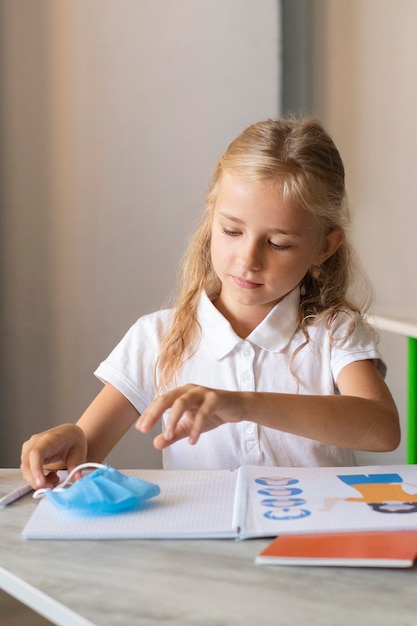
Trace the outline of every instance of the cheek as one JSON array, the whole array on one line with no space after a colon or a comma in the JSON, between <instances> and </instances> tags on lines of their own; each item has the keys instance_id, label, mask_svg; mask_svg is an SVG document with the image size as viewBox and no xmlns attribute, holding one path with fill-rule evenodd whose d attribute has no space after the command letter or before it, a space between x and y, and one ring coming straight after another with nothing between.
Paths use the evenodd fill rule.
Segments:
<instances>
[{"instance_id":1,"label":"cheek","mask_svg":"<svg viewBox=\"0 0 417 626\"><path fill-rule=\"evenodd\" d=\"M211 257L213 266L218 265L216 264L222 263L227 259L228 255L228 249L225 244L224 240L220 240L220 238L213 237L211 243Z\"/></svg>"},{"instance_id":2,"label":"cheek","mask_svg":"<svg viewBox=\"0 0 417 626\"><path fill-rule=\"evenodd\" d=\"M310 268L313 263L313 259L311 255L307 254L300 255L293 255L283 256L279 257L273 265L273 271L275 271L276 275L282 277L284 274L290 280L294 280L298 281L302 279Z\"/></svg>"},{"instance_id":3,"label":"cheek","mask_svg":"<svg viewBox=\"0 0 417 626\"><path fill-rule=\"evenodd\" d=\"M220 247L218 243L219 242L214 239L216 238L212 238L210 250L211 256L211 260L214 271L215 270L216 274L218 274L219 265L221 257L220 252Z\"/></svg>"},{"instance_id":4,"label":"cheek","mask_svg":"<svg viewBox=\"0 0 417 626\"><path fill-rule=\"evenodd\" d=\"M215 237L212 237L210 245L210 253L212 261L212 262L216 259L217 255L217 251L218 247L217 242Z\"/></svg>"}]
</instances>

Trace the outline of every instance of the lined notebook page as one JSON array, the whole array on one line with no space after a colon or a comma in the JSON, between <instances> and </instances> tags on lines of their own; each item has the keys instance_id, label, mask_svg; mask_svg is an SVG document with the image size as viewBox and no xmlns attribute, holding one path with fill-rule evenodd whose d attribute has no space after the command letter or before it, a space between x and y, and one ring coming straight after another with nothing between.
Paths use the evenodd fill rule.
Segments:
<instances>
[{"instance_id":1,"label":"lined notebook page","mask_svg":"<svg viewBox=\"0 0 417 626\"><path fill-rule=\"evenodd\" d=\"M59 509L45 498L41 500L25 527L22 534L27 539L120 539L147 538L186 538L235 537L236 533L232 526L233 510L237 470L190 471L182 470L169 471L161 470L124 470L124 473L158 484L161 490L160 495L149 501L145 508L132 512L101 516L90 516Z\"/></svg>"}]
</instances>

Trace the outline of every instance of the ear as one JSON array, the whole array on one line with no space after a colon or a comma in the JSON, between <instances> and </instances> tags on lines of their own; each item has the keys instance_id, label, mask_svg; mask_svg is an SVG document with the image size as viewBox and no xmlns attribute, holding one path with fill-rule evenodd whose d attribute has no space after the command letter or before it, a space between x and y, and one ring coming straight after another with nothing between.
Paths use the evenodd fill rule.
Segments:
<instances>
[{"instance_id":1,"label":"ear","mask_svg":"<svg viewBox=\"0 0 417 626\"><path fill-rule=\"evenodd\" d=\"M323 249L317 254L317 265L320 265L333 255L342 244L345 239L345 234L343 230L339 228L337 228L329 232L325 239Z\"/></svg>"}]
</instances>

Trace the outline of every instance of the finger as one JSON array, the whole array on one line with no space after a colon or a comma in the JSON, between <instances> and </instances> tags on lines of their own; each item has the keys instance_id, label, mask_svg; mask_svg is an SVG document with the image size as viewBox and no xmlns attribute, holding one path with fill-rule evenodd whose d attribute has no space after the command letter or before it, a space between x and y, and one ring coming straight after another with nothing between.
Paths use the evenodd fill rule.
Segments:
<instances>
[{"instance_id":1,"label":"finger","mask_svg":"<svg viewBox=\"0 0 417 626\"><path fill-rule=\"evenodd\" d=\"M192 421L194 421L194 412L198 411L208 392L206 388L198 387L192 387L178 397L173 404L169 412L165 425L163 434L166 440L171 440L172 439L179 423L186 413L192 414Z\"/></svg>"},{"instance_id":2,"label":"finger","mask_svg":"<svg viewBox=\"0 0 417 626\"><path fill-rule=\"evenodd\" d=\"M29 483L35 488L38 488L50 486L50 480L47 480L43 469L44 461L44 457L37 448L32 448L28 454L27 460L27 464L22 468L24 476Z\"/></svg>"},{"instance_id":3,"label":"finger","mask_svg":"<svg viewBox=\"0 0 417 626\"><path fill-rule=\"evenodd\" d=\"M192 445L196 444L202 432L213 428L221 424L222 422L216 414L216 411L218 407L218 394L212 390L208 390L205 395L203 402L199 407L194 416L193 422L191 426L189 441Z\"/></svg>"},{"instance_id":4,"label":"finger","mask_svg":"<svg viewBox=\"0 0 417 626\"><path fill-rule=\"evenodd\" d=\"M49 471L45 476L45 481L44 485L46 488L50 488L52 489L58 485L60 481L60 479L56 471Z\"/></svg>"},{"instance_id":5,"label":"finger","mask_svg":"<svg viewBox=\"0 0 417 626\"><path fill-rule=\"evenodd\" d=\"M20 469L23 476L25 480L33 486L33 485L32 481L33 477L30 473L30 469L28 463L28 459L27 442L25 442L22 447Z\"/></svg>"},{"instance_id":6,"label":"finger","mask_svg":"<svg viewBox=\"0 0 417 626\"><path fill-rule=\"evenodd\" d=\"M182 439L189 437L189 426L181 421L177 426L177 427L171 439L168 440L164 435L164 433L160 433L154 438L153 443L154 447L158 450L162 450L165 449L174 443Z\"/></svg>"},{"instance_id":7,"label":"finger","mask_svg":"<svg viewBox=\"0 0 417 626\"><path fill-rule=\"evenodd\" d=\"M47 482L44 470L44 463L50 460L44 450L42 442L45 438L43 436L33 435L29 440L24 443L22 447L21 464L21 470L24 477L34 488L45 487Z\"/></svg>"},{"instance_id":8,"label":"finger","mask_svg":"<svg viewBox=\"0 0 417 626\"><path fill-rule=\"evenodd\" d=\"M188 386L183 386L170 391L154 399L138 419L135 426L137 430L143 433L146 433L150 431L162 417L165 412L172 406L178 397L180 397Z\"/></svg>"},{"instance_id":9,"label":"finger","mask_svg":"<svg viewBox=\"0 0 417 626\"><path fill-rule=\"evenodd\" d=\"M143 433L149 432L162 417L165 411L170 407L172 402L169 397L165 394L154 399L148 406L136 422L135 427L138 430Z\"/></svg>"}]
</instances>

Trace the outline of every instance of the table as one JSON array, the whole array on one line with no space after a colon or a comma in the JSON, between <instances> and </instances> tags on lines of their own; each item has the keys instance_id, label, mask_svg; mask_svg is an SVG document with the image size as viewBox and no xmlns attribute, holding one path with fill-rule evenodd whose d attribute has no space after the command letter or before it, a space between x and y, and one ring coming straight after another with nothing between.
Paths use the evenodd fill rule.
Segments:
<instances>
[{"instance_id":1,"label":"table","mask_svg":"<svg viewBox=\"0 0 417 626\"><path fill-rule=\"evenodd\" d=\"M305 624L312 626L346 626L354 624L374 626L411 625L416 623L417 569L386 569L262 566L253 564L256 554L267 544L268 540L237 541L233 540L75 541L25 541L20 533L37 503L28 496L0 511L0 586L7 592L56 624L63 626L137 626L155 624L165 626L282 626ZM21 480L19 471L2 469L0 473L0 487L2 491L15 488Z\"/></svg>"},{"instance_id":2,"label":"table","mask_svg":"<svg viewBox=\"0 0 417 626\"><path fill-rule=\"evenodd\" d=\"M408 342L407 372L407 462L413 464L417 463L417 318L412 316L408 316L381 311L373 315L373 323L378 329L402 335L406 337Z\"/></svg>"}]
</instances>

